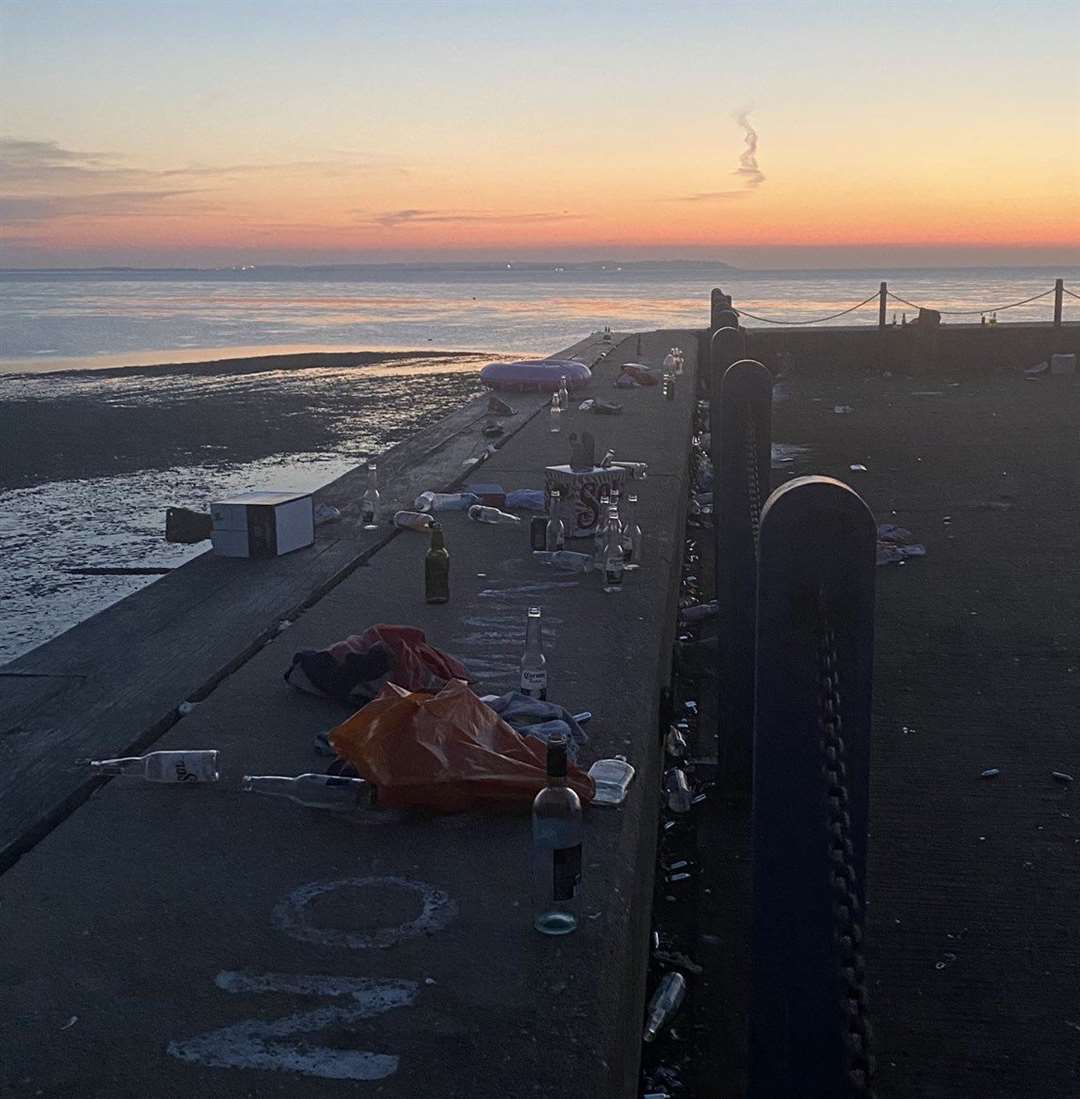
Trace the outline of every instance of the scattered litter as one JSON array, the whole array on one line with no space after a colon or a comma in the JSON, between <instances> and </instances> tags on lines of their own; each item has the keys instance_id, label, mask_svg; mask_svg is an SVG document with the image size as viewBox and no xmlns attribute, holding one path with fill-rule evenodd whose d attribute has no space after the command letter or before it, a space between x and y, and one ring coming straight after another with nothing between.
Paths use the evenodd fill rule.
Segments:
<instances>
[{"instance_id":1,"label":"scattered litter","mask_svg":"<svg viewBox=\"0 0 1080 1099\"><path fill-rule=\"evenodd\" d=\"M867 467L862 464L851 464L849 468L852 471L867 471Z\"/></svg>"},{"instance_id":2,"label":"scattered litter","mask_svg":"<svg viewBox=\"0 0 1080 1099\"><path fill-rule=\"evenodd\" d=\"M277 628L277 632L280 633L290 628L293 623L287 619L282 619L278 624Z\"/></svg>"},{"instance_id":3,"label":"scattered litter","mask_svg":"<svg viewBox=\"0 0 1080 1099\"><path fill-rule=\"evenodd\" d=\"M1036 378L1041 375L1046 373L1050 370L1050 365L1049 361L1043 361L1035 365L1024 369L1024 375L1028 378Z\"/></svg>"},{"instance_id":4,"label":"scattered litter","mask_svg":"<svg viewBox=\"0 0 1080 1099\"><path fill-rule=\"evenodd\" d=\"M180 715L185 716L189 714L194 710L196 703L188 701L184 701L177 706L177 711Z\"/></svg>"},{"instance_id":5,"label":"scattered litter","mask_svg":"<svg viewBox=\"0 0 1080 1099\"><path fill-rule=\"evenodd\" d=\"M1072 1021L1074 1020L1065 1020L1065 1025L1078 1031L1080 1031L1080 1022Z\"/></svg>"},{"instance_id":6,"label":"scattered litter","mask_svg":"<svg viewBox=\"0 0 1080 1099\"><path fill-rule=\"evenodd\" d=\"M1006 511L1012 509L1014 502L1011 498L1005 497L995 500L973 501L967 501L957 504L956 507L964 510L981 511Z\"/></svg>"},{"instance_id":7,"label":"scattered litter","mask_svg":"<svg viewBox=\"0 0 1080 1099\"><path fill-rule=\"evenodd\" d=\"M438 982L434 978L426 977L424 983L430 986L434 985Z\"/></svg>"},{"instance_id":8,"label":"scattered litter","mask_svg":"<svg viewBox=\"0 0 1080 1099\"><path fill-rule=\"evenodd\" d=\"M519 525L522 521L521 517L502 511L496 507L491 507L473 503L467 510L467 516L471 521L492 525Z\"/></svg>"},{"instance_id":9,"label":"scattered litter","mask_svg":"<svg viewBox=\"0 0 1080 1099\"><path fill-rule=\"evenodd\" d=\"M516 411L513 407L493 394L489 395L488 408L488 413L495 415L515 415Z\"/></svg>"},{"instance_id":10,"label":"scattered litter","mask_svg":"<svg viewBox=\"0 0 1080 1099\"><path fill-rule=\"evenodd\" d=\"M910 544L914 538L912 532L895 524L890 523L878 524L877 533L877 541L898 544Z\"/></svg>"},{"instance_id":11,"label":"scattered litter","mask_svg":"<svg viewBox=\"0 0 1080 1099\"><path fill-rule=\"evenodd\" d=\"M439 493L431 491L425 491L416 497L414 501L414 507L417 512L425 513L458 510L463 510L472 505L480 502L480 497L471 492L445 493Z\"/></svg>"},{"instance_id":12,"label":"scattered litter","mask_svg":"<svg viewBox=\"0 0 1080 1099\"><path fill-rule=\"evenodd\" d=\"M989 768L982 771L980 777L983 778L994 778L1000 776L1000 769L996 768Z\"/></svg>"},{"instance_id":13,"label":"scattered litter","mask_svg":"<svg viewBox=\"0 0 1080 1099\"><path fill-rule=\"evenodd\" d=\"M219 752L215 750L173 750L151 752L139 757L124 757L102 760L85 760L81 762L93 769L97 775L126 775L139 777L147 781L161 783L197 784L207 782L217 782L220 777L218 762Z\"/></svg>"},{"instance_id":14,"label":"scattered litter","mask_svg":"<svg viewBox=\"0 0 1080 1099\"><path fill-rule=\"evenodd\" d=\"M1073 781L1073 776L1069 773L1058 771L1054 771L1050 773L1054 779L1059 782L1067 785Z\"/></svg>"},{"instance_id":15,"label":"scattered litter","mask_svg":"<svg viewBox=\"0 0 1080 1099\"><path fill-rule=\"evenodd\" d=\"M887 543L879 543L877 547L876 562L878 566L893 564L904 564L909 558L925 557L927 553L926 547L921 544L898 545Z\"/></svg>"},{"instance_id":16,"label":"scattered litter","mask_svg":"<svg viewBox=\"0 0 1080 1099\"><path fill-rule=\"evenodd\" d=\"M698 604L683 608L679 611L679 618L681 622L688 623L700 621L717 616L719 612L719 604L717 600L705 603Z\"/></svg>"},{"instance_id":17,"label":"scattered litter","mask_svg":"<svg viewBox=\"0 0 1080 1099\"><path fill-rule=\"evenodd\" d=\"M328 729L316 733L313 742L313 747L317 754L329 757L333 757L337 755L329 742L329 736L330 730Z\"/></svg>"},{"instance_id":18,"label":"scattered litter","mask_svg":"<svg viewBox=\"0 0 1080 1099\"><path fill-rule=\"evenodd\" d=\"M684 953L677 951L669 951L654 949L653 956L658 961L677 966L695 975L702 975L704 971L703 967L693 961Z\"/></svg>"},{"instance_id":19,"label":"scattered litter","mask_svg":"<svg viewBox=\"0 0 1080 1099\"><path fill-rule=\"evenodd\" d=\"M318 526L334 522L340 519L342 514L340 509L334 506L325 504L319 504L314 508L313 517L315 526Z\"/></svg>"},{"instance_id":20,"label":"scattered litter","mask_svg":"<svg viewBox=\"0 0 1080 1099\"><path fill-rule=\"evenodd\" d=\"M508 508L542 512L546 510L545 495L544 491L539 489L518 489L507 493L504 506Z\"/></svg>"},{"instance_id":21,"label":"scattered litter","mask_svg":"<svg viewBox=\"0 0 1080 1099\"><path fill-rule=\"evenodd\" d=\"M944 396L943 391L925 391L922 390L918 391L913 391L909 394L914 397L937 397Z\"/></svg>"},{"instance_id":22,"label":"scattered litter","mask_svg":"<svg viewBox=\"0 0 1080 1099\"><path fill-rule=\"evenodd\" d=\"M484 437L492 438L500 436L504 434L504 429L501 425L494 423L489 423L482 428L481 433Z\"/></svg>"},{"instance_id":23,"label":"scattered litter","mask_svg":"<svg viewBox=\"0 0 1080 1099\"><path fill-rule=\"evenodd\" d=\"M793 463L807 455L810 449L809 447L792 444L778 443L773 443L771 450L771 464L775 467L780 465Z\"/></svg>"},{"instance_id":24,"label":"scattered litter","mask_svg":"<svg viewBox=\"0 0 1080 1099\"><path fill-rule=\"evenodd\" d=\"M625 801L627 792L635 774L635 769L624 758L610 758L596 761L589 769L588 774L594 781L596 790L593 805L615 806L620 805Z\"/></svg>"},{"instance_id":25,"label":"scattered litter","mask_svg":"<svg viewBox=\"0 0 1080 1099\"><path fill-rule=\"evenodd\" d=\"M649 1003L643 1037L645 1042L651 1042L662 1027L672 1020L677 1013L685 997L686 991L686 982L681 973L672 972L665 975Z\"/></svg>"},{"instance_id":26,"label":"scattered litter","mask_svg":"<svg viewBox=\"0 0 1080 1099\"><path fill-rule=\"evenodd\" d=\"M833 408L833 412L836 414L850 414L854 412L853 406L836 404Z\"/></svg>"},{"instance_id":27,"label":"scattered litter","mask_svg":"<svg viewBox=\"0 0 1080 1099\"><path fill-rule=\"evenodd\" d=\"M1050 362L1050 374L1056 376L1070 376L1076 374L1076 362L1077 356L1073 353L1066 354L1056 353L1051 355Z\"/></svg>"},{"instance_id":28,"label":"scattered litter","mask_svg":"<svg viewBox=\"0 0 1080 1099\"><path fill-rule=\"evenodd\" d=\"M60 1027L60 1031L64 1031L70 1028L76 1024L79 1018L76 1014L70 1017L67 1023Z\"/></svg>"}]
</instances>

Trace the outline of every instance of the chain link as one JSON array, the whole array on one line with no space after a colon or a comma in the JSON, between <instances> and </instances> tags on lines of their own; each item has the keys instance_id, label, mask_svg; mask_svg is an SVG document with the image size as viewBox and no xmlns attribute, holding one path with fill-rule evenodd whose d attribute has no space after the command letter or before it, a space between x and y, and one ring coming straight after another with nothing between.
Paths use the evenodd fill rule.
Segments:
<instances>
[{"instance_id":1,"label":"chain link","mask_svg":"<svg viewBox=\"0 0 1080 1099\"><path fill-rule=\"evenodd\" d=\"M744 420L745 460L747 480L747 491L750 519L756 557L759 552L761 511L760 477L755 419L752 405L748 400L744 405Z\"/></svg>"},{"instance_id":2,"label":"chain link","mask_svg":"<svg viewBox=\"0 0 1080 1099\"><path fill-rule=\"evenodd\" d=\"M824 591L819 593L819 675L818 724L827 809L826 823L828 848L831 866L830 883L832 902L834 943L837 949L838 989L844 1028L845 1057L850 1096L873 1099L874 1058L871 1052L871 1030L867 1015L862 912L854 858L848 802L846 755L841 712L842 706L834 633L829 620Z\"/></svg>"}]
</instances>

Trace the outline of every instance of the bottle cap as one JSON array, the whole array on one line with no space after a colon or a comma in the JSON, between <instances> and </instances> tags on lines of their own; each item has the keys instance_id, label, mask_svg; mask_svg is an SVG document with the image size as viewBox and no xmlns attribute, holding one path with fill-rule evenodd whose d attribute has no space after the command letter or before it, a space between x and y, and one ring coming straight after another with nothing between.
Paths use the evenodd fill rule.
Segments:
<instances>
[{"instance_id":1,"label":"bottle cap","mask_svg":"<svg viewBox=\"0 0 1080 1099\"><path fill-rule=\"evenodd\" d=\"M565 736L558 734L549 738L547 744L547 775L554 778L567 776L567 742Z\"/></svg>"}]
</instances>

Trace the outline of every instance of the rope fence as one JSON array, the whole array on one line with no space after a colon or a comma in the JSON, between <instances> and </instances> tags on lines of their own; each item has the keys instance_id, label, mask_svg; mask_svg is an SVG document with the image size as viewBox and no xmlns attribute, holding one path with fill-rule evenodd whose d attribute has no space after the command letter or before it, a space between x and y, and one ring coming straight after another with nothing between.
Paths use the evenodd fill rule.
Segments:
<instances>
[{"instance_id":1,"label":"rope fence","mask_svg":"<svg viewBox=\"0 0 1080 1099\"><path fill-rule=\"evenodd\" d=\"M799 327L825 323L850 314L876 301L879 305L879 326L884 327L885 303L889 299L915 310L932 310L944 316L986 316L1025 306L1054 295L1054 325L1061 324L1062 296L1066 295L1080 302L1080 295L1064 286L1060 278L1055 285L1044 291L1016 302L971 309L957 310L944 309L914 302L887 289L887 284L882 283L881 289L859 302L839 311L820 317L810 319L792 320L760 315L733 307L732 311L745 318L767 324Z\"/></svg>"}]
</instances>

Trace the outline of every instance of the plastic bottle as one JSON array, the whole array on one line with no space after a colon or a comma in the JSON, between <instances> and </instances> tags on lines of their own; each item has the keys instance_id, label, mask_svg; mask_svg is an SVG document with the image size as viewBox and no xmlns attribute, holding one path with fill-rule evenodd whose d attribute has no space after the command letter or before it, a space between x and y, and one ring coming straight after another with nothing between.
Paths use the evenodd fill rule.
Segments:
<instances>
[{"instance_id":1,"label":"plastic bottle","mask_svg":"<svg viewBox=\"0 0 1080 1099\"><path fill-rule=\"evenodd\" d=\"M558 433L561 429L560 421L562 410L559 401L559 394L556 392L552 394L549 416L549 429L551 433Z\"/></svg>"},{"instance_id":2,"label":"plastic bottle","mask_svg":"<svg viewBox=\"0 0 1080 1099\"><path fill-rule=\"evenodd\" d=\"M450 561L442 528L437 523L432 525L430 547L425 557L425 601L430 604L444 604L449 602L449 581Z\"/></svg>"},{"instance_id":3,"label":"plastic bottle","mask_svg":"<svg viewBox=\"0 0 1080 1099\"><path fill-rule=\"evenodd\" d=\"M189 750L185 751L157 751L136 757L125 757L103 760L89 760L85 761L96 773L106 775L135 775L152 782L189 784L217 782L219 778L218 750Z\"/></svg>"},{"instance_id":4,"label":"plastic bottle","mask_svg":"<svg viewBox=\"0 0 1080 1099\"><path fill-rule=\"evenodd\" d=\"M425 491L414 500L414 508L418 511L426 513L455 510L463 510L470 506L479 502L479 498L476 494L468 492L450 493L440 493L429 491Z\"/></svg>"},{"instance_id":5,"label":"plastic bottle","mask_svg":"<svg viewBox=\"0 0 1080 1099\"><path fill-rule=\"evenodd\" d=\"M518 525L522 521L520 517L504 512L497 508L475 504L468 508L467 515L470 520L493 525L499 524Z\"/></svg>"},{"instance_id":6,"label":"plastic bottle","mask_svg":"<svg viewBox=\"0 0 1080 1099\"><path fill-rule=\"evenodd\" d=\"M393 518L393 522L396 527L421 531L429 531L434 522L433 517L429 514L420 512L403 510L396 512Z\"/></svg>"},{"instance_id":7,"label":"plastic bottle","mask_svg":"<svg viewBox=\"0 0 1080 1099\"><path fill-rule=\"evenodd\" d=\"M373 463L369 463L367 467L368 480L366 489L363 496L361 509L363 529L368 530L378 529L376 521L381 499L378 487L377 466Z\"/></svg>"},{"instance_id":8,"label":"plastic bottle","mask_svg":"<svg viewBox=\"0 0 1080 1099\"><path fill-rule=\"evenodd\" d=\"M604 591L609 593L621 590L625 566L621 530L616 506L610 506L609 511L607 542L604 557Z\"/></svg>"},{"instance_id":9,"label":"plastic bottle","mask_svg":"<svg viewBox=\"0 0 1080 1099\"><path fill-rule=\"evenodd\" d=\"M582 813L580 801L575 791L567 785L567 742L564 736L554 735L547 742L547 786L536 795L532 810L532 828L533 842L532 861L534 926L540 932L550 935L566 934L577 928L579 903L576 895L581 878L582 854Z\"/></svg>"},{"instance_id":10,"label":"plastic bottle","mask_svg":"<svg viewBox=\"0 0 1080 1099\"><path fill-rule=\"evenodd\" d=\"M635 494L629 494L626 516L622 524L622 541L624 553L624 564L626 569L632 571L640 568L643 550L643 533L636 519L638 498Z\"/></svg>"},{"instance_id":11,"label":"plastic bottle","mask_svg":"<svg viewBox=\"0 0 1080 1099\"><path fill-rule=\"evenodd\" d=\"M669 972L663 978L657 988L648 1006L643 1036L645 1042L652 1042L662 1027L673 1018L681 1006L686 994L686 981L680 972Z\"/></svg>"},{"instance_id":12,"label":"plastic bottle","mask_svg":"<svg viewBox=\"0 0 1080 1099\"><path fill-rule=\"evenodd\" d=\"M543 649L542 624L542 612L540 607L529 607L527 614L525 643L520 663L520 692L529 697L546 700L547 690L547 664Z\"/></svg>"},{"instance_id":13,"label":"plastic bottle","mask_svg":"<svg viewBox=\"0 0 1080 1099\"><path fill-rule=\"evenodd\" d=\"M286 798L307 807L337 811L348 811L373 807L375 800L375 786L362 779L348 778L332 775L308 773L293 777L271 776L244 776L241 783L241 790L270 796Z\"/></svg>"},{"instance_id":14,"label":"plastic bottle","mask_svg":"<svg viewBox=\"0 0 1080 1099\"><path fill-rule=\"evenodd\" d=\"M664 786L667 802L667 806L670 811L681 814L689 811L692 805L693 797L685 771L680 767L675 767L666 772L664 779Z\"/></svg>"},{"instance_id":15,"label":"plastic bottle","mask_svg":"<svg viewBox=\"0 0 1080 1099\"><path fill-rule=\"evenodd\" d=\"M572 551L563 550L554 552L544 551L533 552L533 558L543 564L551 566L562 571L573 572L589 572L592 568L592 559L590 555Z\"/></svg>"},{"instance_id":16,"label":"plastic bottle","mask_svg":"<svg viewBox=\"0 0 1080 1099\"><path fill-rule=\"evenodd\" d=\"M545 530L545 550L549 552L556 552L564 549L565 541L565 527L560 515L561 507L561 494L560 490L553 488L550 493L551 500L550 507L550 515Z\"/></svg>"}]
</instances>

